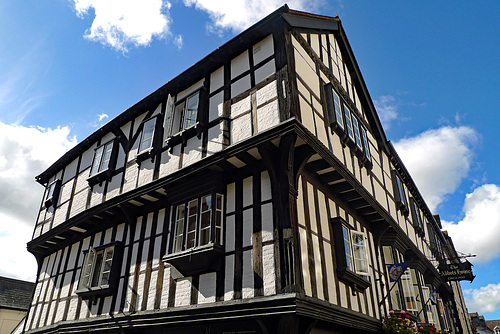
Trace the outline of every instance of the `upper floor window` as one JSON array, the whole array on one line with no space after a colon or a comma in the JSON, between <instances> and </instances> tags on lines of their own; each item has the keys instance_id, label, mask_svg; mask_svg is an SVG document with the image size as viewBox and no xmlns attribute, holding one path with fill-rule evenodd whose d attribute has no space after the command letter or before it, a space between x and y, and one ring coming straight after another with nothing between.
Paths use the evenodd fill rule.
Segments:
<instances>
[{"instance_id":1,"label":"upper floor window","mask_svg":"<svg viewBox=\"0 0 500 334\"><path fill-rule=\"evenodd\" d=\"M62 180L58 179L52 182L47 186L46 195L44 199L44 204L45 208L54 207L57 205L57 201L59 196L61 185L61 181Z\"/></svg>"},{"instance_id":2,"label":"upper floor window","mask_svg":"<svg viewBox=\"0 0 500 334\"><path fill-rule=\"evenodd\" d=\"M366 237L365 233L357 231L351 228L343 218L339 217L331 219L335 241L337 264L337 270L340 280L349 283L357 289L364 289L370 285L368 278L369 274L369 268L367 246Z\"/></svg>"},{"instance_id":3,"label":"upper floor window","mask_svg":"<svg viewBox=\"0 0 500 334\"><path fill-rule=\"evenodd\" d=\"M88 181L90 185L93 185L111 177L116 163L117 156L118 150L118 146L115 139L113 139L96 148L95 151L93 161L91 166L90 175Z\"/></svg>"},{"instance_id":4,"label":"upper floor window","mask_svg":"<svg viewBox=\"0 0 500 334\"><path fill-rule=\"evenodd\" d=\"M422 215L416 201L412 196L410 199L410 205L413 224L414 227L418 234L422 235L423 237L424 231L424 227Z\"/></svg>"},{"instance_id":5,"label":"upper floor window","mask_svg":"<svg viewBox=\"0 0 500 334\"><path fill-rule=\"evenodd\" d=\"M392 171L393 184L395 201L398 208L399 209L400 209L403 214L407 215L408 213L408 203L404 187L404 185L401 179L395 170Z\"/></svg>"},{"instance_id":6,"label":"upper floor window","mask_svg":"<svg viewBox=\"0 0 500 334\"><path fill-rule=\"evenodd\" d=\"M157 117L155 117L148 120L143 124L143 128L140 141L139 143L139 147L138 152L141 153L150 149L153 145L153 141L155 132L156 122Z\"/></svg>"},{"instance_id":7,"label":"upper floor window","mask_svg":"<svg viewBox=\"0 0 500 334\"><path fill-rule=\"evenodd\" d=\"M332 130L336 131L345 143L355 150L356 155L359 157L361 163L371 168L372 163L367 134L367 130L360 120L345 102L341 99L331 83L325 84L325 97L329 120Z\"/></svg>"},{"instance_id":8,"label":"upper floor window","mask_svg":"<svg viewBox=\"0 0 500 334\"><path fill-rule=\"evenodd\" d=\"M167 101L167 106L165 116L165 122L164 126L168 138L177 133L190 128L198 122L198 113L200 98L200 91L197 91L174 105L172 101ZM170 95L168 99L171 99Z\"/></svg>"},{"instance_id":9,"label":"upper floor window","mask_svg":"<svg viewBox=\"0 0 500 334\"><path fill-rule=\"evenodd\" d=\"M111 293L113 288L116 287L117 276L123 253L123 248L121 243L115 243L113 244L94 248L92 247L86 252L77 291L76 292L84 297L95 294L104 294Z\"/></svg>"},{"instance_id":10,"label":"upper floor window","mask_svg":"<svg viewBox=\"0 0 500 334\"><path fill-rule=\"evenodd\" d=\"M222 215L223 195L219 194L210 194L176 205L174 212L174 246L173 251L176 252L193 248L197 246L202 246L210 243L221 244L222 230Z\"/></svg>"}]
</instances>

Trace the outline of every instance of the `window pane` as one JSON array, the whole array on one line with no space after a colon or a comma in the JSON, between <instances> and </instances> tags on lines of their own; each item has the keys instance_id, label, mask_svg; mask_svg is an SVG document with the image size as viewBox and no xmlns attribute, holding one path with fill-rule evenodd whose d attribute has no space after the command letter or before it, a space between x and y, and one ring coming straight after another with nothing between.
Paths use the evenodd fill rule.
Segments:
<instances>
[{"instance_id":1,"label":"window pane","mask_svg":"<svg viewBox=\"0 0 500 334\"><path fill-rule=\"evenodd\" d=\"M365 241L365 237L363 233L352 231L351 236L352 234L353 255L355 262L355 269L357 273L368 275L368 261L367 257Z\"/></svg>"},{"instance_id":2,"label":"window pane","mask_svg":"<svg viewBox=\"0 0 500 334\"><path fill-rule=\"evenodd\" d=\"M355 140L354 137L353 128L351 120L351 115L350 111L347 106L343 105L343 107L345 118L346 126L349 138L354 141Z\"/></svg>"},{"instance_id":3,"label":"window pane","mask_svg":"<svg viewBox=\"0 0 500 334\"><path fill-rule=\"evenodd\" d=\"M357 119L353 114L352 117L352 122L355 138L356 145L361 149L362 149L361 136L360 136L358 120Z\"/></svg>"},{"instance_id":4,"label":"window pane","mask_svg":"<svg viewBox=\"0 0 500 334\"><path fill-rule=\"evenodd\" d=\"M149 149L152 145L156 121L156 117L148 121L144 124L141 139L139 146L139 152Z\"/></svg>"},{"instance_id":5,"label":"window pane","mask_svg":"<svg viewBox=\"0 0 500 334\"><path fill-rule=\"evenodd\" d=\"M188 128L196 123L198 107L199 93L196 93L196 94L188 98L186 104L186 108L184 114L184 129Z\"/></svg>"},{"instance_id":6,"label":"window pane","mask_svg":"<svg viewBox=\"0 0 500 334\"><path fill-rule=\"evenodd\" d=\"M94 269L93 271L91 283L91 287L97 287L99 284L99 279L101 271L101 268L103 260L103 250L96 252Z\"/></svg>"},{"instance_id":7,"label":"window pane","mask_svg":"<svg viewBox=\"0 0 500 334\"><path fill-rule=\"evenodd\" d=\"M167 137L170 137L172 135L173 125L174 111L175 107L174 105L172 96L169 94L167 100L166 106L164 123L164 127L166 134Z\"/></svg>"},{"instance_id":8,"label":"window pane","mask_svg":"<svg viewBox=\"0 0 500 334\"><path fill-rule=\"evenodd\" d=\"M172 122L172 128L173 130L172 135L178 132L183 130L183 124L181 121L182 116L183 118L183 113L186 100L176 106L175 109Z\"/></svg>"},{"instance_id":9,"label":"window pane","mask_svg":"<svg viewBox=\"0 0 500 334\"><path fill-rule=\"evenodd\" d=\"M222 209L223 197L221 194L217 194L216 204L215 225L215 243L220 244L221 244L222 226Z\"/></svg>"},{"instance_id":10,"label":"window pane","mask_svg":"<svg viewBox=\"0 0 500 334\"><path fill-rule=\"evenodd\" d=\"M344 226L342 226L343 232L344 245L346 256L347 268L354 271L354 266L352 258L352 249L350 235L348 228Z\"/></svg>"},{"instance_id":11,"label":"window pane","mask_svg":"<svg viewBox=\"0 0 500 334\"><path fill-rule=\"evenodd\" d=\"M102 146L96 149L95 154L92 167L91 169L91 173L89 174L93 175L96 174L99 170L99 165L100 167L102 157L104 150L104 146Z\"/></svg>"},{"instance_id":12,"label":"window pane","mask_svg":"<svg viewBox=\"0 0 500 334\"><path fill-rule=\"evenodd\" d=\"M408 267L402 275L400 279L403 287L404 298L407 312L408 311L417 311L416 300L415 292L413 286L413 284L409 268Z\"/></svg>"},{"instance_id":13,"label":"window pane","mask_svg":"<svg viewBox=\"0 0 500 334\"><path fill-rule=\"evenodd\" d=\"M90 287L89 283L91 275L92 275L92 270L94 262L95 255L95 251L91 248L87 254L83 265L82 270L81 278L79 284L79 288L86 288Z\"/></svg>"},{"instance_id":14,"label":"window pane","mask_svg":"<svg viewBox=\"0 0 500 334\"><path fill-rule=\"evenodd\" d=\"M174 251L182 251L184 226L185 206L184 205L178 205L177 208L175 226L175 230Z\"/></svg>"},{"instance_id":15,"label":"window pane","mask_svg":"<svg viewBox=\"0 0 500 334\"><path fill-rule=\"evenodd\" d=\"M101 286L106 285L109 283L109 279L112 265L112 260L114 251L114 247L107 247L105 251L103 267L102 266L101 280L99 284Z\"/></svg>"},{"instance_id":16,"label":"window pane","mask_svg":"<svg viewBox=\"0 0 500 334\"><path fill-rule=\"evenodd\" d=\"M113 142L109 142L111 143L106 144L104 149L104 153L102 159L101 165L99 169L99 171L102 171L107 169L109 165L113 144Z\"/></svg>"},{"instance_id":17,"label":"window pane","mask_svg":"<svg viewBox=\"0 0 500 334\"><path fill-rule=\"evenodd\" d=\"M344 125L342 112L340 100L338 95L333 89L334 110L335 108L336 121L341 128L344 129Z\"/></svg>"},{"instance_id":18,"label":"window pane","mask_svg":"<svg viewBox=\"0 0 500 334\"><path fill-rule=\"evenodd\" d=\"M198 200L196 199L191 201L188 204L187 226L186 237L186 249L190 248L195 247L196 243L197 216L198 212Z\"/></svg>"}]
</instances>

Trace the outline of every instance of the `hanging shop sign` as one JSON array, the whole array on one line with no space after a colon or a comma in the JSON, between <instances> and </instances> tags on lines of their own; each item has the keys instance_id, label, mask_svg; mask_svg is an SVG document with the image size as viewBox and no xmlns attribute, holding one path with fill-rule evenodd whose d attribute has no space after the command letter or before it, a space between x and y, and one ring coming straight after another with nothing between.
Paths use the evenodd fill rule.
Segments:
<instances>
[{"instance_id":1,"label":"hanging shop sign","mask_svg":"<svg viewBox=\"0 0 500 334\"><path fill-rule=\"evenodd\" d=\"M467 259L464 263L459 263L441 264L438 268L442 277L449 281L456 281L467 280L471 282L473 281L475 277L472 272L472 265Z\"/></svg>"}]
</instances>

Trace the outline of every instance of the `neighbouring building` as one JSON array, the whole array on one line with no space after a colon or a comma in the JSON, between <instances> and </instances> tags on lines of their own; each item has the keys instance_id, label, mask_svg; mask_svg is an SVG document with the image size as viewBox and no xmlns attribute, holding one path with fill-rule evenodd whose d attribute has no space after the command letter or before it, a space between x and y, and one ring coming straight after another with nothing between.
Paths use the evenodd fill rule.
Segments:
<instances>
[{"instance_id":1,"label":"neighbouring building","mask_svg":"<svg viewBox=\"0 0 500 334\"><path fill-rule=\"evenodd\" d=\"M433 216L400 158L386 137L339 17L328 17L295 11L284 6L232 39L89 136L35 178L46 188L29 250L36 256L39 267L36 288L24 329L28 333L71 333L75 332L136 333L380 333L382 320L392 308L405 309L414 320L431 322L448 333L470 333L470 324L459 285L445 281L436 268L441 263L456 261L437 217ZM388 265L409 261L409 266L396 283L389 281ZM433 295L436 304L428 302Z\"/></svg>"},{"instance_id":2,"label":"neighbouring building","mask_svg":"<svg viewBox=\"0 0 500 334\"><path fill-rule=\"evenodd\" d=\"M0 334L9 334L16 328L26 315L30 304L35 285L34 283L0 276Z\"/></svg>"}]
</instances>

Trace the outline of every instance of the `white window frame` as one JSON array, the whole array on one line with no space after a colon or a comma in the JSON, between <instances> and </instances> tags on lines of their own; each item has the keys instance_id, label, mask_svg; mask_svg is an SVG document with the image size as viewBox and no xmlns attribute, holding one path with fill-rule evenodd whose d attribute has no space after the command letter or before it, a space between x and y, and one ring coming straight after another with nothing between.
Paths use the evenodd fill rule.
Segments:
<instances>
[{"instance_id":1,"label":"white window frame","mask_svg":"<svg viewBox=\"0 0 500 334\"><path fill-rule=\"evenodd\" d=\"M96 248L90 247L85 257L78 285L78 290L101 289L109 287L111 278L111 271L113 263L113 259L115 258L115 245Z\"/></svg>"},{"instance_id":2,"label":"white window frame","mask_svg":"<svg viewBox=\"0 0 500 334\"><path fill-rule=\"evenodd\" d=\"M197 125L198 114L200 106L200 88L198 90L189 95L176 103L173 102L173 98L169 95L167 99L164 122L164 127L167 139L172 136L173 136L180 132L184 131ZM196 100L196 108L189 109L191 101Z\"/></svg>"},{"instance_id":3,"label":"white window frame","mask_svg":"<svg viewBox=\"0 0 500 334\"><path fill-rule=\"evenodd\" d=\"M180 203L173 207L174 241L172 250L174 253L206 245L212 243L222 245L222 238L223 202L223 195L219 193L209 193ZM207 216L209 220L208 226L202 226L203 221ZM208 237L202 238L208 230ZM212 237L212 229L216 233Z\"/></svg>"},{"instance_id":4,"label":"white window frame","mask_svg":"<svg viewBox=\"0 0 500 334\"><path fill-rule=\"evenodd\" d=\"M367 248L366 237L365 233L350 229L348 226L342 225L343 236L345 253L347 265L348 269L357 274L365 276L369 276L369 262Z\"/></svg>"},{"instance_id":5,"label":"white window frame","mask_svg":"<svg viewBox=\"0 0 500 334\"><path fill-rule=\"evenodd\" d=\"M113 153L115 141L114 139L99 146L95 149L94 156L92 164L90 171L90 176L98 174L109 169Z\"/></svg>"},{"instance_id":6,"label":"white window frame","mask_svg":"<svg viewBox=\"0 0 500 334\"><path fill-rule=\"evenodd\" d=\"M149 119L143 123L143 127L140 140L139 142L138 151L139 154L145 152L149 150L153 147L154 140L156 127L157 116L156 116ZM149 141L149 145L147 144Z\"/></svg>"}]
</instances>

